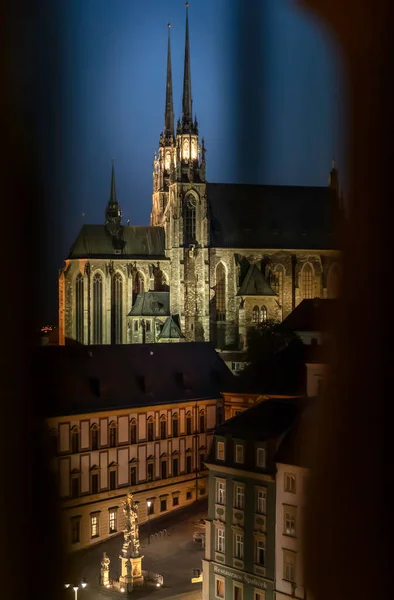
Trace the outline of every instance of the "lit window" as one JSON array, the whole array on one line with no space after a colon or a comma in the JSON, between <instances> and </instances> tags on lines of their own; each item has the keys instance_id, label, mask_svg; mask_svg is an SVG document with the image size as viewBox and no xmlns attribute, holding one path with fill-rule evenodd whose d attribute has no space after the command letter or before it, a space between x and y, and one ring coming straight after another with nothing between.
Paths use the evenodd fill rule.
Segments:
<instances>
[{"instance_id":1,"label":"lit window","mask_svg":"<svg viewBox=\"0 0 394 600\"><path fill-rule=\"evenodd\" d=\"M235 533L234 536L234 554L235 558L242 559L243 559L244 553L244 538L243 534L239 533Z\"/></svg>"},{"instance_id":2,"label":"lit window","mask_svg":"<svg viewBox=\"0 0 394 600\"><path fill-rule=\"evenodd\" d=\"M284 490L287 492L292 493L296 493L296 479L295 475L289 473L285 473L284 476Z\"/></svg>"},{"instance_id":3,"label":"lit window","mask_svg":"<svg viewBox=\"0 0 394 600\"><path fill-rule=\"evenodd\" d=\"M123 314L123 279L119 272L113 276L112 283L111 306L111 344L122 344Z\"/></svg>"},{"instance_id":4,"label":"lit window","mask_svg":"<svg viewBox=\"0 0 394 600\"><path fill-rule=\"evenodd\" d=\"M264 468L265 468L266 464L266 453L265 448L257 448L256 461L256 463L257 467Z\"/></svg>"},{"instance_id":5,"label":"lit window","mask_svg":"<svg viewBox=\"0 0 394 600\"><path fill-rule=\"evenodd\" d=\"M260 321L263 323L267 321L268 316L268 312L266 306L262 306L261 308L260 315Z\"/></svg>"},{"instance_id":6,"label":"lit window","mask_svg":"<svg viewBox=\"0 0 394 600\"><path fill-rule=\"evenodd\" d=\"M244 460L244 449L243 445L237 444L236 447L235 458L235 462L239 464L243 464Z\"/></svg>"},{"instance_id":7,"label":"lit window","mask_svg":"<svg viewBox=\"0 0 394 600\"><path fill-rule=\"evenodd\" d=\"M257 305L253 307L252 316L252 322L255 324L259 323L260 319L260 313L259 308Z\"/></svg>"},{"instance_id":8,"label":"lit window","mask_svg":"<svg viewBox=\"0 0 394 600\"><path fill-rule=\"evenodd\" d=\"M219 480L217 478L216 483L216 503L218 504L225 505L226 499L226 486L225 481Z\"/></svg>"},{"instance_id":9,"label":"lit window","mask_svg":"<svg viewBox=\"0 0 394 600\"><path fill-rule=\"evenodd\" d=\"M217 577L215 579L215 594L216 598L221 598L222 600L225 596L225 584L224 579Z\"/></svg>"},{"instance_id":10,"label":"lit window","mask_svg":"<svg viewBox=\"0 0 394 600\"><path fill-rule=\"evenodd\" d=\"M217 460L222 460L222 462L225 458L225 446L224 442L220 441L217 441L216 448L216 456Z\"/></svg>"},{"instance_id":11,"label":"lit window","mask_svg":"<svg viewBox=\"0 0 394 600\"><path fill-rule=\"evenodd\" d=\"M103 338L103 293L103 279L100 273L96 273L93 277L93 344L102 344Z\"/></svg>"},{"instance_id":12,"label":"lit window","mask_svg":"<svg viewBox=\"0 0 394 600\"><path fill-rule=\"evenodd\" d=\"M292 582L296 582L296 553L288 550L283 550L283 578L288 581Z\"/></svg>"},{"instance_id":13,"label":"lit window","mask_svg":"<svg viewBox=\"0 0 394 600\"><path fill-rule=\"evenodd\" d=\"M240 509L244 509L244 486L242 485L236 484L234 490L234 507Z\"/></svg>"},{"instance_id":14,"label":"lit window","mask_svg":"<svg viewBox=\"0 0 394 600\"><path fill-rule=\"evenodd\" d=\"M225 530L222 528L216 528L216 551L219 552L224 553L225 551Z\"/></svg>"},{"instance_id":15,"label":"lit window","mask_svg":"<svg viewBox=\"0 0 394 600\"><path fill-rule=\"evenodd\" d=\"M262 566L264 566L265 562L265 544L264 540L260 539L256 539L255 552L255 564Z\"/></svg>"},{"instance_id":16,"label":"lit window","mask_svg":"<svg viewBox=\"0 0 394 600\"><path fill-rule=\"evenodd\" d=\"M296 507L290 506L284 506L284 534L295 537L296 533Z\"/></svg>"},{"instance_id":17,"label":"lit window","mask_svg":"<svg viewBox=\"0 0 394 600\"><path fill-rule=\"evenodd\" d=\"M97 515L91 515L91 536L92 538L100 536L99 535L99 516Z\"/></svg>"},{"instance_id":18,"label":"lit window","mask_svg":"<svg viewBox=\"0 0 394 600\"><path fill-rule=\"evenodd\" d=\"M261 489L257 489L256 500L256 512L259 514L265 514L266 512L266 491Z\"/></svg>"},{"instance_id":19,"label":"lit window","mask_svg":"<svg viewBox=\"0 0 394 600\"><path fill-rule=\"evenodd\" d=\"M309 299L313 298L313 272L311 264L305 264L301 274L301 283L302 295L303 299Z\"/></svg>"},{"instance_id":20,"label":"lit window","mask_svg":"<svg viewBox=\"0 0 394 600\"><path fill-rule=\"evenodd\" d=\"M111 509L109 512L109 532L111 533L115 533L117 530L117 512L115 509Z\"/></svg>"}]
</instances>

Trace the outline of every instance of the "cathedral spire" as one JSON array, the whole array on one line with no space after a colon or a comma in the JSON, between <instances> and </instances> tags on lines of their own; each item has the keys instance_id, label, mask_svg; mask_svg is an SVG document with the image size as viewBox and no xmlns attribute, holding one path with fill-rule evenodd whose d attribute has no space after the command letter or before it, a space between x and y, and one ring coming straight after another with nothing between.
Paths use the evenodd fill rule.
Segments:
<instances>
[{"instance_id":1,"label":"cathedral spire","mask_svg":"<svg viewBox=\"0 0 394 600\"><path fill-rule=\"evenodd\" d=\"M111 186L110 193L110 198L106 208L106 224L112 223L120 225L121 221L122 213L116 197L116 188L115 177L114 162L114 158L112 158Z\"/></svg>"},{"instance_id":2,"label":"cathedral spire","mask_svg":"<svg viewBox=\"0 0 394 600\"><path fill-rule=\"evenodd\" d=\"M174 137L174 119L173 100L172 77L171 55L170 32L171 25L168 22L168 40L167 63L166 92L165 119L164 136L165 138Z\"/></svg>"},{"instance_id":3,"label":"cathedral spire","mask_svg":"<svg viewBox=\"0 0 394 600\"><path fill-rule=\"evenodd\" d=\"M188 16L188 9L189 3L186 1L186 28L185 45L184 68L183 94L182 105L182 128L189 131L192 127L192 104L191 81L190 54L189 29Z\"/></svg>"}]
</instances>

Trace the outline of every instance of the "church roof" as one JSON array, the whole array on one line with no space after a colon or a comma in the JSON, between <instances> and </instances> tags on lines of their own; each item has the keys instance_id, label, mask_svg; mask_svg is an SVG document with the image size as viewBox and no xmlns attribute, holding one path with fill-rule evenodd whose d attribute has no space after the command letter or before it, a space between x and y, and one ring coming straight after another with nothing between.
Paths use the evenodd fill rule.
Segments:
<instances>
[{"instance_id":1,"label":"church roof","mask_svg":"<svg viewBox=\"0 0 394 600\"><path fill-rule=\"evenodd\" d=\"M165 235L163 227L143 226L122 226L120 232L120 239L111 235L105 225L83 225L74 244L71 249L68 258L72 259L79 258L114 258L117 256L121 256L125 258L137 258L148 257L151 259L166 259L165 254Z\"/></svg>"},{"instance_id":2,"label":"church roof","mask_svg":"<svg viewBox=\"0 0 394 600\"><path fill-rule=\"evenodd\" d=\"M254 264L250 266L237 295L240 296L277 296L277 295L268 283L259 268Z\"/></svg>"},{"instance_id":3,"label":"church roof","mask_svg":"<svg viewBox=\"0 0 394 600\"><path fill-rule=\"evenodd\" d=\"M34 357L34 370L37 388L40 390L37 408L44 417L78 414L144 406L156 405L201 399L220 399L221 388L231 389L234 376L216 352L212 344L205 342L185 342L181 344L172 343L86 346L81 345L37 347Z\"/></svg>"},{"instance_id":4,"label":"church roof","mask_svg":"<svg viewBox=\"0 0 394 600\"><path fill-rule=\"evenodd\" d=\"M159 335L159 339L183 339L184 337L181 331L180 326L179 319L178 315L170 315L165 322L161 331Z\"/></svg>"},{"instance_id":5,"label":"church roof","mask_svg":"<svg viewBox=\"0 0 394 600\"><path fill-rule=\"evenodd\" d=\"M338 224L340 213L335 193L328 187L277 186L207 183L207 190L211 219L210 246L215 247L241 248L304 249L335 249L339 246L336 237L336 228Z\"/></svg>"},{"instance_id":6,"label":"church roof","mask_svg":"<svg viewBox=\"0 0 394 600\"><path fill-rule=\"evenodd\" d=\"M166 316L170 314L169 305L169 292L165 291L151 291L138 294L135 302L128 316Z\"/></svg>"}]
</instances>

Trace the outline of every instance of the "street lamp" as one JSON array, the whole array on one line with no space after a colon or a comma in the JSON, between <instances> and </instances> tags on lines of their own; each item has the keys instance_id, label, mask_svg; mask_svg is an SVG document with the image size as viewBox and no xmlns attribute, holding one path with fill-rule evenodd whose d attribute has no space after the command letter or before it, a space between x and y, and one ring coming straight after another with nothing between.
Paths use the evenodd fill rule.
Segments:
<instances>
[{"instance_id":1,"label":"street lamp","mask_svg":"<svg viewBox=\"0 0 394 600\"><path fill-rule=\"evenodd\" d=\"M79 585L75 585L74 584L73 589L75 596L75 600L78 600L78 595ZM87 583L85 579L83 579L81 583L81 587L84 589L86 587ZM68 583L64 584L64 585L66 589L70 588L70 584Z\"/></svg>"},{"instance_id":2,"label":"street lamp","mask_svg":"<svg viewBox=\"0 0 394 600\"><path fill-rule=\"evenodd\" d=\"M148 523L148 546L150 543L150 508L152 504L153 503L149 500L147 501Z\"/></svg>"}]
</instances>

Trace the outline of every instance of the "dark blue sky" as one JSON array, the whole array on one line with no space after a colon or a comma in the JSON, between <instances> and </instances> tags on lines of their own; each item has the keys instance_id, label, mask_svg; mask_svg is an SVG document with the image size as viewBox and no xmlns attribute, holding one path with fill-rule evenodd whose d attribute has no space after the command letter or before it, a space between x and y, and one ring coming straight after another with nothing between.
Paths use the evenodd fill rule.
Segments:
<instances>
[{"instance_id":1,"label":"dark blue sky","mask_svg":"<svg viewBox=\"0 0 394 600\"><path fill-rule=\"evenodd\" d=\"M68 0L60 3L58 26L61 37L62 65L62 150L54 158L55 164L52 197L54 234L51 241L54 289L57 284L57 271L83 223L103 223L105 206L109 196L111 157L115 157L117 191L124 218L137 225L148 224L151 201L153 156L163 124L165 85L167 22L171 21L174 96L176 119L181 108L185 22L184 0ZM326 185L333 154L343 170L342 130L344 95L340 63L331 37L315 19L291 0L266 0L263 47L264 57L264 129L261 141L264 160L257 183L293 185ZM193 105L207 148L207 178L214 182L237 182L235 174L234 124L229 108L234 78L233 49L237 25L230 0L190 0L189 16L190 24ZM48 316L51 320L56 313L54 292ZM252 119L244 128L254 128Z\"/></svg>"}]
</instances>

